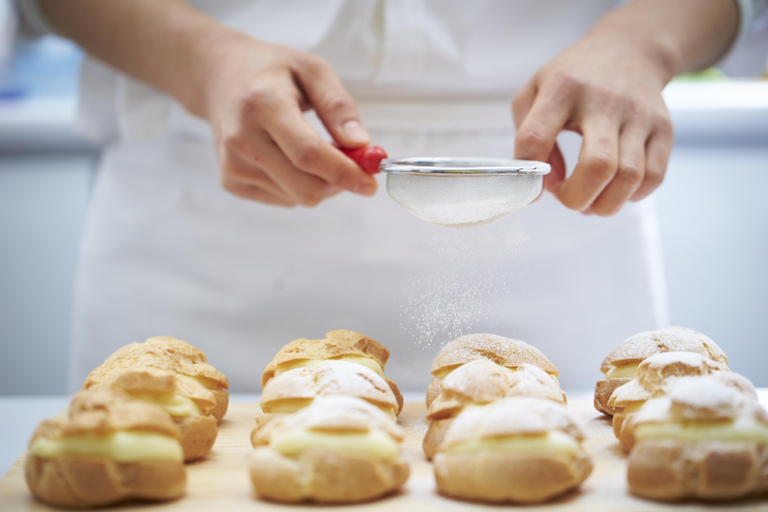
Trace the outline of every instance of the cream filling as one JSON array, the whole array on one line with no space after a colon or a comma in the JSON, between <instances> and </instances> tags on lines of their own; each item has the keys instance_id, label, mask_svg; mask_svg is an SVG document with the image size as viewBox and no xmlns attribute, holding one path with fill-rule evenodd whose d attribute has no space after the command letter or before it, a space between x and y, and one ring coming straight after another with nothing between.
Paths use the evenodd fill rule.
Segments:
<instances>
[{"instance_id":1,"label":"cream filling","mask_svg":"<svg viewBox=\"0 0 768 512\"><path fill-rule=\"evenodd\" d=\"M626 414L638 412L642 407L645 403L645 401L634 401L629 403L623 407L623 413ZM618 406L621 407L623 406Z\"/></svg>"},{"instance_id":2,"label":"cream filling","mask_svg":"<svg viewBox=\"0 0 768 512\"><path fill-rule=\"evenodd\" d=\"M634 363L617 366L609 370L605 375L607 380L621 378L635 378L637 371L637 369L640 363Z\"/></svg>"},{"instance_id":3,"label":"cream filling","mask_svg":"<svg viewBox=\"0 0 768 512\"><path fill-rule=\"evenodd\" d=\"M476 453L499 452L526 455L556 455L561 454L574 456L580 452L580 445L577 439L560 431L554 431L544 434L518 435L485 438L447 446L443 451L449 453Z\"/></svg>"},{"instance_id":4,"label":"cream filling","mask_svg":"<svg viewBox=\"0 0 768 512\"><path fill-rule=\"evenodd\" d=\"M744 418L738 418L734 421L707 421L680 423L651 423L638 425L634 432L636 440L653 439L669 439L688 442L709 441L742 441L755 442L761 444L768 443L768 426L757 421L749 416Z\"/></svg>"},{"instance_id":5,"label":"cream filling","mask_svg":"<svg viewBox=\"0 0 768 512\"><path fill-rule=\"evenodd\" d=\"M183 450L178 440L167 436L155 433L120 431L108 436L97 436L91 435L66 437L58 439L38 438L31 444L30 453L45 458L55 458L64 455L78 455L108 458L119 462L160 461L174 461L183 462L184 458Z\"/></svg>"},{"instance_id":6,"label":"cream filling","mask_svg":"<svg viewBox=\"0 0 768 512\"><path fill-rule=\"evenodd\" d=\"M311 369L318 366L327 360L309 359L304 359L278 364L274 373L274 377L293 369L306 367ZM353 355L329 359L329 360L344 361L361 365L366 367L383 376L383 369L377 361L369 357Z\"/></svg>"},{"instance_id":7,"label":"cream filling","mask_svg":"<svg viewBox=\"0 0 768 512\"><path fill-rule=\"evenodd\" d=\"M144 402L160 406L173 417L183 417L202 414L200 408L192 399L176 394L162 394L140 393L131 394L132 398L138 401Z\"/></svg>"},{"instance_id":8,"label":"cream filling","mask_svg":"<svg viewBox=\"0 0 768 512\"><path fill-rule=\"evenodd\" d=\"M295 429L274 435L270 441L269 447L286 456L296 456L310 448L320 448L333 452L348 454L362 454L385 460L396 458L399 454L399 444L387 434L378 430L372 430L365 432L346 432L334 433L326 431L322 432L303 429Z\"/></svg>"},{"instance_id":9,"label":"cream filling","mask_svg":"<svg viewBox=\"0 0 768 512\"><path fill-rule=\"evenodd\" d=\"M263 412L267 413L286 414L292 414L311 405L314 400L313 398L303 399L296 398L294 399L287 399L279 400L265 404L262 407ZM374 405L393 419L396 419L396 413L390 408L378 405Z\"/></svg>"}]
</instances>

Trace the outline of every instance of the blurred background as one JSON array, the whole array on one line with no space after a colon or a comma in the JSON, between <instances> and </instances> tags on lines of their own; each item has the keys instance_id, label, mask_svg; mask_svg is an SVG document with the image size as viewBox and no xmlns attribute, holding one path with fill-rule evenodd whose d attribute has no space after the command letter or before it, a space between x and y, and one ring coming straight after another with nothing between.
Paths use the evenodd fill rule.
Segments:
<instances>
[{"instance_id":1,"label":"blurred background","mask_svg":"<svg viewBox=\"0 0 768 512\"><path fill-rule=\"evenodd\" d=\"M79 137L76 125L78 71L83 54L75 45L52 36L30 41L15 35L7 4L0 0L0 259L0 395L49 395L66 393L67 370L74 275L81 231L88 209L89 194L101 148ZM768 375L763 368L768 356L768 103L768 81L764 66L747 77L730 77L714 69L692 76L678 77L664 92L676 131L676 143L664 185L654 194L660 220L672 324L688 326L712 337L729 355L732 369L748 376L758 386L768 386ZM766 64L768 57L768 42L760 55L750 57Z\"/></svg>"}]
</instances>

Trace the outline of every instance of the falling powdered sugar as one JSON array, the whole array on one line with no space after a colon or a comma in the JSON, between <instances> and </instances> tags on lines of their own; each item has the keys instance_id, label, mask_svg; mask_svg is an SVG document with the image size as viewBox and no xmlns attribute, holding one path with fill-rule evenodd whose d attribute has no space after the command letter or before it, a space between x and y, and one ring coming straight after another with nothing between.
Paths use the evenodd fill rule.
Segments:
<instances>
[{"instance_id":1,"label":"falling powdered sugar","mask_svg":"<svg viewBox=\"0 0 768 512\"><path fill-rule=\"evenodd\" d=\"M515 221L494 224L471 230L449 230L436 228L424 240L424 258L431 263L410 276L408 287L403 291L401 327L413 338L413 348L430 349L434 341L439 344L477 329L492 330L494 319L501 311L513 283L524 278L522 272L514 273L509 266L509 258L515 255L529 238L521 224Z\"/></svg>"}]
</instances>

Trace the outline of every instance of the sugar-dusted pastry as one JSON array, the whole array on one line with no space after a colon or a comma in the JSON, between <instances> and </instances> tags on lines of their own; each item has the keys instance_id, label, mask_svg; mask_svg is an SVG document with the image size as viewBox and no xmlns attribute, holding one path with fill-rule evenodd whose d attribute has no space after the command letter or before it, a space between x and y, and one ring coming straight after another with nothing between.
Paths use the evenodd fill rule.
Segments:
<instances>
[{"instance_id":1,"label":"sugar-dusted pastry","mask_svg":"<svg viewBox=\"0 0 768 512\"><path fill-rule=\"evenodd\" d=\"M400 454L400 443L404 435L389 415L362 399L348 396L317 397L311 405L294 413L280 416L252 432L252 442L255 448L250 457L250 474L256 493L260 498L283 502L311 501L333 503L346 503L370 500L397 490L408 479L409 467Z\"/></svg>"},{"instance_id":2,"label":"sugar-dusted pastry","mask_svg":"<svg viewBox=\"0 0 768 512\"><path fill-rule=\"evenodd\" d=\"M440 393L441 381L454 370L464 364L474 360L483 359L513 370L525 363L537 366L555 378L560 375L558 369L536 348L522 341L491 334L470 334L458 338L445 345L436 356L430 371L434 378L430 383L427 393L427 408Z\"/></svg>"},{"instance_id":3,"label":"sugar-dusted pastry","mask_svg":"<svg viewBox=\"0 0 768 512\"><path fill-rule=\"evenodd\" d=\"M214 393L195 380L187 378L173 371L150 367L134 366L136 367L113 367L104 372L99 372L98 377L89 377L83 385L83 389L107 389L124 392L134 399L162 407L171 417L180 430L181 434L179 439L184 450L185 461L196 460L206 455L211 449L217 436L217 420L212 413L217 403Z\"/></svg>"},{"instance_id":4,"label":"sugar-dusted pastry","mask_svg":"<svg viewBox=\"0 0 768 512\"><path fill-rule=\"evenodd\" d=\"M694 386L698 383L711 383L728 388L740 395L746 400L757 401L757 395L753 384L744 376L732 372L716 371L710 374L698 376L673 377L666 380L661 390L654 392L654 397L633 407L633 411L615 415L614 420L621 415L620 421L614 425L614 434L618 437L621 447L628 452L633 448L636 442L633 418L642 411L648 401L666 396L673 389L682 385L687 385L692 381Z\"/></svg>"},{"instance_id":5,"label":"sugar-dusted pastry","mask_svg":"<svg viewBox=\"0 0 768 512\"><path fill-rule=\"evenodd\" d=\"M202 351L185 341L170 337L152 337L141 343L132 343L122 347L106 359L104 363L91 372L86 381L86 385L100 381L106 373L112 372L115 368L150 367L174 371L184 378L194 381L211 391L217 403L210 413L219 421L223 418L227 410L229 398L227 378L214 367L207 363L206 355Z\"/></svg>"},{"instance_id":6,"label":"sugar-dusted pastry","mask_svg":"<svg viewBox=\"0 0 768 512\"><path fill-rule=\"evenodd\" d=\"M325 360L315 366L298 368L284 372L269 381L262 393L260 403L263 412L267 414L293 413L310 405L316 397L334 395L355 396L368 402L382 410L394 420L398 414L400 406L398 400L389 384L378 374L366 366L345 361L335 360Z\"/></svg>"},{"instance_id":7,"label":"sugar-dusted pastry","mask_svg":"<svg viewBox=\"0 0 768 512\"><path fill-rule=\"evenodd\" d=\"M664 396L678 379L709 375L714 379L737 390L753 400L758 400L754 386L747 378L729 371L725 366L697 353L685 352L663 352L647 358L638 366L636 377L615 390L608 402L608 406L618 411L612 417L613 431L625 450L630 451L632 439L631 435L622 435L622 427L626 419L637 412L648 399Z\"/></svg>"},{"instance_id":8,"label":"sugar-dusted pastry","mask_svg":"<svg viewBox=\"0 0 768 512\"><path fill-rule=\"evenodd\" d=\"M133 400L124 394L108 391L82 391L73 397L66 416L44 421L36 430L30 442L25 468L26 481L32 493L43 502L59 507L99 507L131 498L147 500L168 500L180 497L184 492L186 481L182 447L177 439L179 431L167 414L157 407Z\"/></svg>"},{"instance_id":9,"label":"sugar-dusted pastry","mask_svg":"<svg viewBox=\"0 0 768 512\"><path fill-rule=\"evenodd\" d=\"M521 365L514 371L485 359L477 359L461 366L442 379L441 392L431 403L426 416L431 423L423 441L423 449L428 459L432 458L454 418L466 407L474 405L484 405L506 397L519 396L530 396L548 399L565 405L565 397L557 381L539 367L525 363Z\"/></svg>"},{"instance_id":10,"label":"sugar-dusted pastry","mask_svg":"<svg viewBox=\"0 0 768 512\"><path fill-rule=\"evenodd\" d=\"M582 447L583 433L564 406L551 400L528 397L504 398L485 406L468 407L457 416L449 428L433 460L435 474L438 490L445 495L458 498L490 502L539 503L553 498L579 486L593 470L591 460Z\"/></svg>"},{"instance_id":11,"label":"sugar-dusted pastry","mask_svg":"<svg viewBox=\"0 0 768 512\"><path fill-rule=\"evenodd\" d=\"M666 396L649 400L638 413L627 419L625 428L632 427L636 441L628 460L628 481L630 491L635 495L656 500L673 501L686 499L727 500L768 492L768 413L761 405L738 391L719 382L712 375L679 379Z\"/></svg>"},{"instance_id":12,"label":"sugar-dusted pastry","mask_svg":"<svg viewBox=\"0 0 768 512\"><path fill-rule=\"evenodd\" d=\"M614 415L617 411L608 404L611 394L619 387L627 383L634 378L639 364L645 359L653 355L664 352L691 352L700 354L727 368L727 358L718 345L705 335L684 327L674 326L658 330L642 332L629 337L608 355L602 363L600 370L605 374L605 378L596 382L594 405L598 411L610 415Z\"/></svg>"},{"instance_id":13,"label":"sugar-dusted pastry","mask_svg":"<svg viewBox=\"0 0 768 512\"><path fill-rule=\"evenodd\" d=\"M289 370L298 368L315 366L326 360L338 360L355 363L367 367L383 377L390 386L398 401L400 410L403 405L403 399L395 383L383 375L389 355L388 349L377 341L354 331L344 330L336 330L326 333L326 338L313 340L302 338L292 341L279 350L273 359L267 366L262 375L261 384L265 388L270 380Z\"/></svg>"}]
</instances>

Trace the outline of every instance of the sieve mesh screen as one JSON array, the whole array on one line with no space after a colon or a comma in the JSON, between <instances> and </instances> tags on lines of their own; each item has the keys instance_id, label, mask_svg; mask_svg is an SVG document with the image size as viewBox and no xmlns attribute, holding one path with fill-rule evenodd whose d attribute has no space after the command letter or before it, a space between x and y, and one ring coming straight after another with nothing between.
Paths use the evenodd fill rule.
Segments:
<instances>
[{"instance_id":1,"label":"sieve mesh screen","mask_svg":"<svg viewBox=\"0 0 768 512\"><path fill-rule=\"evenodd\" d=\"M489 223L520 209L538 196L542 187L542 176L519 174L496 175L490 174L438 175L426 174L420 175L389 173L387 177L387 190L391 198L419 218L435 224L457 228L478 226Z\"/></svg>"}]
</instances>

